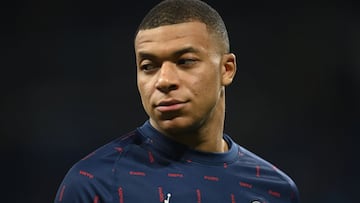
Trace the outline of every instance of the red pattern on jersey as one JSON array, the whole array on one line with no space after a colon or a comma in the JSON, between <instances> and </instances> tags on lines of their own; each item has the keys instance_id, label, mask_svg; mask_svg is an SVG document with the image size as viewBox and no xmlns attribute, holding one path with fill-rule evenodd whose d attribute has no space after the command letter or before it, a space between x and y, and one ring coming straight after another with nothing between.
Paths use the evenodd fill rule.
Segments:
<instances>
[{"instance_id":1,"label":"red pattern on jersey","mask_svg":"<svg viewBox=\"0 0 360 203\"><path fill-rule=\"evenodd\" d=\"M259 177L260 177L260 166L256 166L256 176Z\"/></svg>"},{"instance_id":2,"label":"red pattern on jersey","mask_svg":"<svg viewBox=\"0 0 360 203\"><path fill-rule=\"evenodd\" d=\"M59 197L59 201L61 202L63 198L64 193L66 186L67 185L63 185L61 189L61 191Z\"/></svg>"},{"instance_id":3,"label":"red pattern on jersey","mask_svg":"<svg viewBox=\"0 0 360 203\"><path fill-rule=\"evenodd\" d=\"M168 173L168 177L181 178L185 177L184 176L183 174L179 173Z\"/></svg>"},{"instance_id":4,"label":"red pattern on jersey","mask_svg":"<svg viewBox=\"0 0 360 203\"><path fill-rule=\"evenodd\" d=\"M280 193L275 191L269 190L268 193L273 196L278 197L279 197L280 199L281 195Z\"/></svg>"},{"instance_id":5,"label":"red pattern on jersey","mask_svg":"<svg viewBox=\"0 0 360 203\"><path fill-rule=\"evenodd\" d=\"M147 175L143 172L139 171L130 171L129 173L130 175L139 176L145 176Z\"/></svg>"},{"instance_id":6,"label":"red pattern on jersey","mask_svg":"<svg viewBox=\"0 0 360 203\"><path fill-rule=\"evenodd\" d=\"M197 203L201 203L201 193L200 189L197 189L196 191L197 199Z\"/></svg>"},{"instance_id":7,"label":"red pattern on jersey","mask_svg":"<svg viewBox=\"0 0 360 203\"><path fill-rule=\"evenodd\" d=\"M219 181L219 178L214 176L204 176L205 181L206 180L215 181Z\"/></svg>"},{"instance_id":8,"label":"red pattern on jersey","mask_svg":"<svg viewBox=\"0 0 360 203\"><path fill-rule=\"evenodd\" d=\"M95 195L93 202L94 203L98 203L99 201L99 196Z\"/></svg>"},{"instance_id":9,"label":"red pattern on jersey","mask_svg":"<svg viewBox=\"0 0 360 203\"><path fill-rule=\"evenodd\" d=\"M119 203L124 203L123 195L123 191L122 187L119 187L118 190L119 199Z\"/></svg>"},{"instance_id":10,"label":"red pattern on jersey","mask_svg":"<svg viewBox=\"0 0 360 203\"><path fill-rule=\"evenodd\" d=\"M231 194L231 203L236 203L235 196L234 194Z\"/></svg>"},{"instance_id":11,"label":"red pattern on jersey","mask_svg":"<svg viewBox=\"0 0 360 203\"><path fill-rule=\"evenodd\" d=\"M120 153L123 152L123 148L119 147L114 147L114 149Z\"/></svg>"},{"instance_id":12,"label":"red pattern on jersey","mask_svg":"<svg viewBox=\"0 0 360 203\"><path fill-rule=\"evenodd\" d=\"M90 173L85 171L80 170L79 173L79 174L87 177L91 179L95 178L93 177L95 176Z\"/></svg>"},{"instance_id":13,"label":"red pattern on jersey","mask_svg":"<svg viewBox=\"0 0 360 203\"><path fill-rule=\"evenodd\" d=\"M240 186L248 188L252 189L250 188L252 188L252 184L247 183L243 182L238 183L240 184Z\"/></svg>"},{"instance_id":14,"label":"red pattern on jersey","mask_svg":"<svg viewBox=\"0 0 360 203\"><path fill-rule=\"evenodd\" d=\"M164 202L164 195L162 187L158 187L159 199L160 202Z\"/></svg>"},{"instance_id":15,"label":"red pattern on jersey","mask_svg":"<svg viewBox=\"0 0 360 203\"><path fill-rule=\"evenodd\" d=\"M148 151L148 155L150 163L154 163L154 159L153 155L151 151Z\"/></svg>"}]
</instances>

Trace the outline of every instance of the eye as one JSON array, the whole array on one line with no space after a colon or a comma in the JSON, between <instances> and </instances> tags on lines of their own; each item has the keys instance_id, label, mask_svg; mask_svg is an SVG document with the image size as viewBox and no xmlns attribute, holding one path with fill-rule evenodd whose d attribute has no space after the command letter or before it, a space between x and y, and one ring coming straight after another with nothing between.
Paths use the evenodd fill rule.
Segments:
<instances>
[{"instance_id":1,"label":"eye","mask_svg":"<svg viewBox=\"0 0 360 203\"><path fill-rule=\"evenodd\" d=\"M144 71L145 72L151 72L157 69L158 67L151 63L145 63L140 65L140 70Z\"/></svg>"},{"instance_id":2,"label":"eye","mask_svg":"<svg viewBox=\"0 0 360 203\"><path fill-rule=\"evenodd\" d=\"M186 65L187 66L195 64L197 61L196 59L190 58L182 58L184 59L180 59L178 62L179 65Z\"/></svg>"}]
</instances>

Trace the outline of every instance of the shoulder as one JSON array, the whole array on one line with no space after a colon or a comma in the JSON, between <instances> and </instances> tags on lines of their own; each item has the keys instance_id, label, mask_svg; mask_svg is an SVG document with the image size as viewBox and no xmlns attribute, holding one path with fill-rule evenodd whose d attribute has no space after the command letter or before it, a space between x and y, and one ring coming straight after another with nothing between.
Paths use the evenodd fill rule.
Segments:
<instances>
[{"instance_id":1,"label":"shoulder","mask_svg":"<svg viewBox=\"0 0 360 203\"><path fill-rule=\"evenodd\" d=\"M110 194L103 194L112 191L112 187L114 179L114 166L124 150L138 139L140 135L136 131L132 131L106 144L95 150L74 164L69 170L62 181L57 193L55 202L72 202L93 201L101 195L101 199L113 196Z\"/></svg>"},{"instance_id":2,"label":"shoulder","mask_svg":"<svg viewBox=\"0 0 360 203\"><path fill-rule=\"evenodd\" d=\"M137 142L136 140L139 139L140 134L136 130L131 132L130 132L121 136L102 146L90 153L86 156L73 165L72 169L82 169L87 170L95 174L99 173L100 169L100 175L104 173L103 169L108 170L112 168L114 163L118 159L120 154L130 145Z\"/></svg>"},{"instance_id":3,"label":"shoulder","mask_svg":"<svg viewBox=\"0 0 360 203\"><path fill-rule=\"evenodd\" d=\"M299 192L296 184L290 176L286 173L262 157L237 144L239 149L239 153L241 165L245 174L243 178L245 185L252 185L260 191L276 198L285 198L290 200L294 203L299 203Z\"/></svg>"}]
</instances>

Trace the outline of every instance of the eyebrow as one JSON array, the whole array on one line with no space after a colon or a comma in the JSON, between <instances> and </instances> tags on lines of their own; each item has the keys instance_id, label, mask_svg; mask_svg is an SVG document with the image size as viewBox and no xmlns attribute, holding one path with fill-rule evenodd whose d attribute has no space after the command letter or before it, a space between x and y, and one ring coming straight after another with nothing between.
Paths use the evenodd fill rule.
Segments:
<instances>
[{"instance_id":1,"label":"eyebrow","mask_svg":"<svg viewBox=\"0 0 360 203\"><path fill-rule=\"evenodd\" d=\"M186 53L198 53L199 51L199 50L193 47L189 46L190 47L187 47L177 50L170 54L172 56L180 56ZM138 54L140 58L151 58L149 59L157 58L156 55L152 54L153 53L143 52L139 52Z\"/></svg>"}]
</instances>

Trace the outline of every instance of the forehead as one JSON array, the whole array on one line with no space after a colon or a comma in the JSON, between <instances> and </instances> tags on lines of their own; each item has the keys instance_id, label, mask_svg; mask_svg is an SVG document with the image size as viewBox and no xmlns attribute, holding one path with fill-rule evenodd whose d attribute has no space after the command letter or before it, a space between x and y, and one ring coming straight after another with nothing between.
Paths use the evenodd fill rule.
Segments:
<instances>
[{"instance_id":1,"label":"forehead","mask_svg":"<svg viewBox=\"0 0 360 203\"><path fill-rule=\"evenodd\" d=\"M205 24L200 22L188 22L184 23L161 26L156 28L144 30L140 30L137 35L135 39L135 48L136 52L155 50L157 49L162 50L175 49L176 47L189 46L195 46L201 49L209 49L213 46L213 42L210 37L208 30Z\"/></svg>"}]
</instances>

